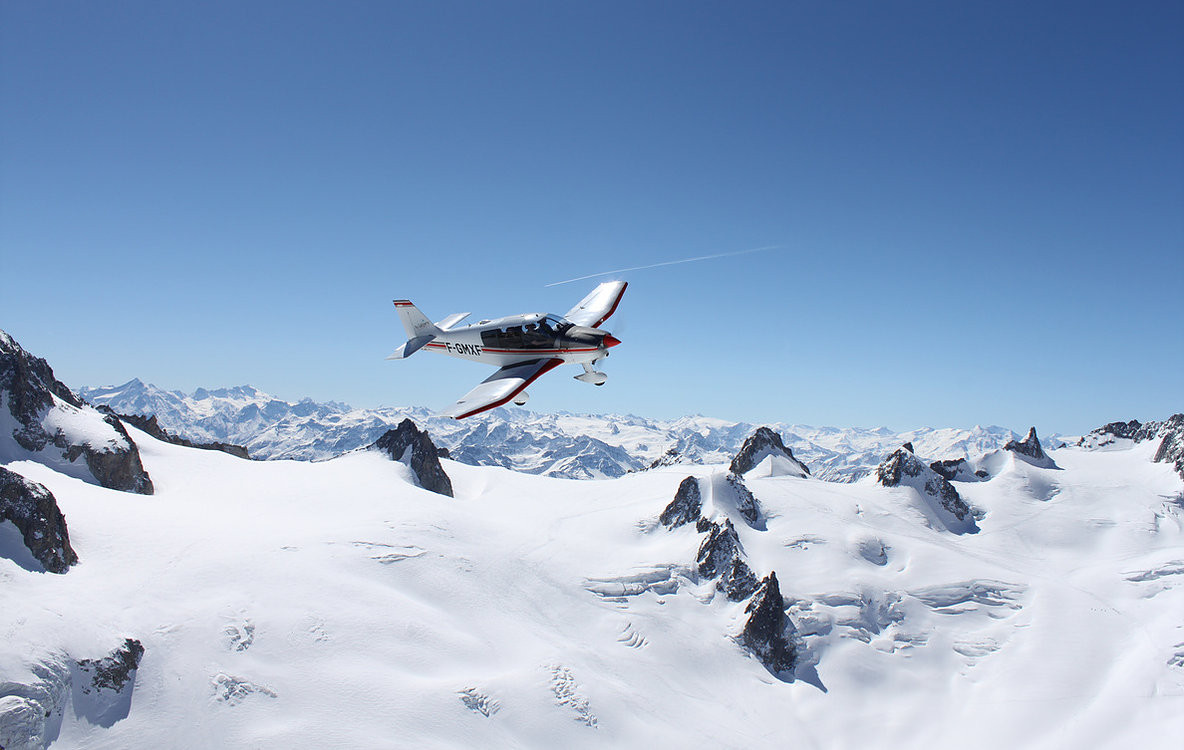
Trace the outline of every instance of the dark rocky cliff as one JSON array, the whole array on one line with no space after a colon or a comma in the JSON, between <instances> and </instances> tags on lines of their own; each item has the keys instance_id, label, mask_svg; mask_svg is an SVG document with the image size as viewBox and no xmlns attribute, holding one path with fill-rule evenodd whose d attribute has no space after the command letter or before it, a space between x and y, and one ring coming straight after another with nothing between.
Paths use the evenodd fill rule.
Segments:
<instances>
[{"instance_id":1,"label":"dark rocky cliff","mask_svg":"<svg viewBox=\"0 0 1184 750\"><path fill-rule=\"evenodd\" d=\"M42 485L30 481L10 470L0 467L0 520L11 521L21 533L26 547L47 571L62 574L79 559L70 544L66 522L52 493Z\"/></svg>"},{"instance_id":2,"label":"dark rocky cliff","mask_svg":"<svg viewBox=\"0 0 1184 750\"><path fill-rule=\"evenodd\" d=\"M426 432L421 430L409 419L404 419L395 429L389 430L378 439L371 447L385 453L393 460L407 463L415 475L420 486L426 489L453 498L453 490L451 481L440 463L438 450Z\"/></svg>"}]
</instances>

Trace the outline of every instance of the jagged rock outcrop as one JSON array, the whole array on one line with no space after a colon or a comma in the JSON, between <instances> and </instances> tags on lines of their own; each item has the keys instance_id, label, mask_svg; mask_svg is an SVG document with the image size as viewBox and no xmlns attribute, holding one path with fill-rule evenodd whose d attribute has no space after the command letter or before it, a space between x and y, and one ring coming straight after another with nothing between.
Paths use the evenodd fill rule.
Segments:
<instances>
[{"instance_id":1,"label":"jagged rock outcrop","mask_svg":"<svg viewBox=\"0 0 1184 750\"><path fill-rule=\"evenodd\" d=\"M1009 451L1032 458L1038 461L1043 461L1046 457L1038 438L1035 427L1031 427L1024 439L1020 441L1011 440L1005 444L1004 450Z\"/></svg>"},{"instance_id":2,"label":"jagged rock outcrop","mask_svg":"<svg viewBox=\"0 0 1184 750\"><path fill-rule=\"evenodd\" d=\"M1112 422L1095 429L1078 439L1076 446L1096 446L1109 444L1114 439L1128 439L1139 442L1157 437L1160 429L1166 423L1154 421L1145 424L1133 419L1126 422Z\"/></svg>"},{"instance_id":3,"label":"jagged rock outcrop","mask_svg":"<svg viewBox=\"0 0 1184 750\"><path fill-rule=\"evenodd\" d=\"M785 475L807 477L810 473L806 465L795 458L789 448L785 446L780 435L768 427L762 426L750 435L732 461L729 468L730 472L737 475L744 475L766 460L770 460L769 468L771 475Z\"/></svg>"},{"instance_id":4,"label":"jagged rock outcrop","mask_svg":"<svg viewBox=\"0 0 1184 750\"><path fill-rule=\"evenodd\" d=\"M687 462L676 446L671 446L664 454L653 461L648 468L654 469L666 466L671 466Z\"/></svg>"},{"instance_id":5,"label":"jagged rock outcrop","mask_svg":"<svg viewBox=\"0 0 1184 750\"><path fill-rule=\"evenodd\" d=\"M949 481L924 463L905 445L888 456L875 470L876 481L885 487L910 486L923 495L948 529L956 533L974 532L978 530L972 511Z\"/></svg>"},{"instance_id":6,"label":"jagged rock outcrop","mask_svg":"<svg viewBox=\"0 0 1184 750\"><path fill-rule=\"evenodd\" d=\"M989 475L985 469L972 470L972 466L966 458L958 458L935 461L929 464L931 469L948 481L952 481L960 479L968 479L972 476L976 479L986 479Z\"/></svg>"},{"instance_id":7,"label":"jagged rock outcrop","mask_svg":"<svg viewBox=\"0 0 1184 750\"><path fill-rule=\"evenodd\" d=\"M722 525L700 518L696 526L699 532L708 532L708 536L701 545L697 557L699 575L707 579L717 578L717 588L733 601L740 601L748 597L756 589L757 580L743 558L738 535L730 520L725 519Z\"/></svg>"},{"instance_id":8,"label":"jagged rock outcrop","mask_svg":"<svg viewBox=\"0 0 1184 750\"><path fill-rule=\"evenodd\" d=\"M122 645L113 650L106 656L98 660L84 659L76 662L77 672L74 685L73 706L75 713L93 724L108 727L129 715L135 683L135 673L146 650L138 640L127 638Z\"/></svg>"},{"instance_id":9,"label":"jagged rock outcrop","mask_svg":"<svg viewBox=\"0 0 1184 750\"><path fill-rule=\"evenodd\" d=\"M5 332L0 331L0 408L6 408L15 425L0 436L0 460L31 459L86 478L85 473L103 487L143 494L153 494L152 482L142 464L137 446L117 418L102 414L79 399L66 386L56 379L46 360L30 355ZM86 471L76 464L79 458L83 459Z\"/></svg>"},{"instance_id":10,"label":"jagged rock outcrop","mask_svg":"<svg viewBox=\"0 0 1184 750\"><path fill-rule=\"evenodd\" d=\"M1010 452L1037 467L1054 469L1058 468L1050 456L1044 451L1038 438L1035 427L1031 427L1022 441L1012 440L1006 443L1003 450Z\"/></svg>"},{"instance_id":11,"label":"jagged rock outcrop","mask_svg":"<svg viewBox=\"0 0 1184 750\"><path fill-rule=\"evenodd\" d=\"M404 419L395 429L389 430L378 439L371 447L387 453L392 460L404 462L410 467L420 487L450 497L454 497L451 481L440 463L438 450L426 432L421 430L409 419Z\"/></svg>"},{"instance_id":12,"label":"jagged rock outcrop","mask_svg":"<svg viewBox=\"0 0 1184 750\"><path fill-rule=\"evenodd\" d=\"M160 426L155 415L147 416L140 415L116 414L100 405L99 410L112 415L120 420L141 430L164 442L182 446L206 450L215 450L227 453L243 459L250 459L247 447L222 442L196 443L185 438L170 433Z\"/></svg>"},{"instance_id":13,"label":"jagged rock outcrop","mask_svg":"<svg viewBox=\"0 0 1184 750\"><path fill-rule=\"evenodd\" d=\"M735 498L735 508L749 525L755 527L761 523L761 513L759 503L738 474L728 473L724 478L733 491Z\"/></svg>"},{"instance_id":14,"label":"jagged rock outcrop","mask_svg":"<svg viewBox=\"0 0 1184 750\"><path fill-rule=\"evenodd\" d=\"M688 476L680 484L673 499L662 512L659 519L662 524L671 529L699 520L702 508L702 495L699 482L695 477Z\"/></svg>"},{"instance_id":15,"label":"jagged rock outcrop","mask_svg":"<svg viewBox=\"0 0 1184 750\"><path fill-rule=\"evenodd\" d=\"M775 572L771 572L761 582L744 610L749 616L740 635L741 643L759 659L774 674L787 672L793 669L797 661L795 648L787 633L789 624L785 612L785 605Z\"/></svg>"},{"instance_id":16,"label":"jagged rock outcrop","mask_svg":"<svg viewBox=\"0 0 1184 750\"><path fill-rule=\"evenodd\" d=\"M1136 443L1158 439L1160 442L1153 460L1157 462L1170 462L1178 474L1184 479L1184 414L1176 414L1163 421L1151 421L1141 424L1137 419L1126 422L1111 422L1081 437L1075 444L1080 447L1099 448L1113 443L1118 439L1129 439Z\"/></svg>"},{"instance_id":17,"label":"jagged rock outcrop","mask_svg":"<svg viewBox=\"0 0 1184 750\"><path fill-rule=\"evenodd\" d=\"M1157 462L1167 462L1172 464L1176 472L1184 480L1184 413L1174 415L1164 422L1159 432L1162 436L1161 441L1153 460Z\"/></svg>"},{"instance_id":18,"label":"jagged rock outcrop","mask_svg":"<svg viewBox=\"0 0 1184 750\"><path fill-rule=\"evenodd\" d=\"M103 658L96 660L85 659L78 662L79 671L89 679L80 687L85 694L94 691L108 690L120 692L130 680L134 680L134 674L145 651L139 640L127 638L122 645Z\"/></svg>"},{"instance_id":19,"label":"jagged rock outcrop","mask_svg":"<svg viewBox=\"0 0 1184 750\"><path fill-rule=\"evenodd\" d=\"M65 520L52 493L42 485L28 480L16 473L0 466L0 521L11 521L21 533L25 544L34 557L47 571L59 574L64 573L79 559L70 544Z\"/></svg>"}]
</instances>

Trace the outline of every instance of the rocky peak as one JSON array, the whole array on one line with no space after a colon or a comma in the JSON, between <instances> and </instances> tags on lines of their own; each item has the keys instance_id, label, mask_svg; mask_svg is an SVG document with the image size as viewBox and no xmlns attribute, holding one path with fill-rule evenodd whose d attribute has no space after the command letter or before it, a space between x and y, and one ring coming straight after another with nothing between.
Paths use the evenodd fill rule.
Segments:
<instances>
[{"instance_id":1,"label":"rocky peak","mask_svg":"<svg viewBox=\"0 0 1184 750\"><path fill-rule=\"evenodd\" d=\"M1032 458L1038 461L1043 461L1046 457L1036 433L1036 428L1032 426L1022 441L1018 441L1012 440L1005 444L1004 450L1009 451Z\"/></svg>"},{"instance_id":2,"label":"rocky peak","mask_svg":"<svg viewBox=\"0 0 1184 750\"><path fill-rule=\"evenodd\" d=\"M958 458L934 461L929 464L930 468L945 479L951 481L959 479L973 481L987 478L989 474L985 469L974 469L966 458Z\"/></svg>"},{"instance_id":3,"label":"rocky peak","mask_svg":"<svg viewBox=\"0 0 1184 750\"><path fill-rule=\"evenodd\" d=\"M453 489L450 479L440 463L438 450L425 430L421 431L411 419L404 419L397 427L385 433L370 447L387 453L392 460L404 462L411 468L419 484L423 488L453 498Z\"/></svg>"},{"instance_id":4,"label":"rocky peak","mask_svg":"<svg viewBox=\"0 0 1184 750\"><path fill-rule=\"evenodd\" d=\"M749 436L731 463L729 469L733 474L742 475L750 471L767 459L773 458L770 464L770 473L778 475L794 475L802 477L809 476L809 469L794 457L791 450L785 446L780 435L768 427L762 426Z\"/></svg>"},{"instance_id":5,"label":"rocky peak","mask_svg":"<svg viewBox=\"0 0 1184 750\"><path fill-rule=\"evenodd\" d=\"M662 524L672 529L699 519L702 507L702 495L699 482L695 477L688 476L680 484L673 499L660 515L659 519Z\"/></svg>"},{"instance_id":6,"label":"rocky peak","mask_svg":"<svg viewBox=\"0 0 1184 750\"><path fill-rule=\"evenodd\" d=\"M921 493L949 530L959 533L977 532L973 513L950 482L924 463L912 451L903 446L885 459L875 470L876 481L886 487L909 486Z\"/></svg>"},{"instance_id":7,"label":"rocky peak","mask_svg":"<svg viewBox=\"0 0 1184 750\"><path fill-rule=\"evenodd\" d=\"M0 331L0 391L5 393L7 406L13 417L23 424L28 422L53 405L53 395L76 408L84 404L70 389L57 380L46 360L34 356L25 350L6 332Z\"/></svg>"},{"instance_id":8,"label":"rocky peak","mask_svg":"<svg viewBox=\"0 0 1184 750\"><path fill-rule=\"evenodd\" d=\"M787 634L789 623L785 613L785 605L775 572L771 572L761 582L744 610L749 616L740 635L741 642L750 651L774 674L786 672L793 669L796 663L796 651Z\"/></svg>"},{"instance_id":9,"label":"rocky peak","mask_svg":"<svg viewBox=\"0 0 1184 750\"><path fill-rule=\"evenodd\" d=\"M730 520L725 519L722 525L701 518L695 527L701 532L708 531L708 536L701 545L697 557L699 575L706 579L718 578L717 588L725 593L730 600L739 601L749 596L756 587L756 578L744 560L738 536Z\"/></svg>"},{"instance_id":10,"label":"rocky peak","mask_svg":"<svg viewBox=\"0 0 1184 750\"><path fill-rule=\"evenodd\" d=\"M749 525L764 530L761 511L757 500L738 474L729 473L724 477L727 483L733 491L736 510Z\"/></svg>"},{"instance_id":11,"label":"rocky peak","mask_svg":"<svg viewBox=\"0 0 1184 750\"><path fill-rule=\"evenodd\" d=\"M80 399L55 377L46 361L31 355L5 333L0 333L0 397L16 423L15 429L0 435L0 459L27 459L45 463L85 479L87 473L103 487L152 495L152 483L141 462L138 448L118 419L110 415L103 415ZM79 458L84 458L85 471L76 464Z\"/></svg>"},{"instance_id":12,"label":"rocky peak","mask_svg":"<svg viewBox=\"0 0 1184 750\"><path fill-rule=\"evenodd\" d=\"M52 493L42 485L28 480L16 473L0 466L0 521L11 521L21 533L25 545L40 564L49 572L63 574L79 560L70 543L65 519Z\"/></svg>"}]
</instances>

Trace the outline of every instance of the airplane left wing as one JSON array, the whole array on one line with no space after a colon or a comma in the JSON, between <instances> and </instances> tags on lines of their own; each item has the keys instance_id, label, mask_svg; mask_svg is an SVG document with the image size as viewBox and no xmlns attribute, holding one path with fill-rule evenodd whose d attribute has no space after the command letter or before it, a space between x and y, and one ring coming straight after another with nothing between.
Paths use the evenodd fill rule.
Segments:
<instances>
[{"instance_id":1,"label":"airplane left wing","mask_svg":"<svg viewBox=\"0 0 1184 750\"><path fill-rule=\"evenodd\" d=\"M566 313L564 317L577 325L597 328L614 313L627 286L627 282L616 281L601 283L578 304Z\"/></svg>"},{"instance_id":2,"label":"airplane left wing","mask_svg":"<svg viewBox=\"0 0 1184 750\"><path fill-rule=\"evenodd\" d=\"M461 419L500 406L508 402L543 374L562 363L559 358L541 359L505 366L474 388L449 408L443 410L438 414Z\"/></svg>"}]
</instances>

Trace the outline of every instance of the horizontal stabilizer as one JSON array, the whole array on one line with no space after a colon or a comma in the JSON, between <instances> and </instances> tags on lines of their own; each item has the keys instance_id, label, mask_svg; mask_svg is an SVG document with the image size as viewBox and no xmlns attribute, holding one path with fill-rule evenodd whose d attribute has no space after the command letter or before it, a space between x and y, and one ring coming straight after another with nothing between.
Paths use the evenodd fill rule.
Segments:
<instances>
[{"instance_id":1,"label":"horizontal stabilizer","mask_svg":"<svg viewBox=\"0 0 1184 750\"><path fill-rule=\"evenodd\" d=\"M469 316L472 313L466 312L462 313L455 313L436 323L436 326L442 330L448 330Z\"/></svg>"},{"instance_id":2,"label":"horizontal stabilizer","mask_svg":"<svg viewBox=\"0 0 1184 750\"><path fill-rule=\"evenodd\" d=\"M396 351L385 359L394 360L406 358L413 354L435 338L435 335L423 335L414 337L399 347Z\"/></svg>"}]
</instances>

